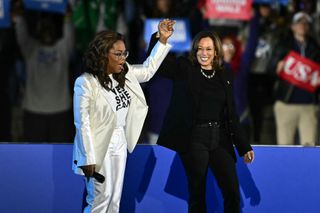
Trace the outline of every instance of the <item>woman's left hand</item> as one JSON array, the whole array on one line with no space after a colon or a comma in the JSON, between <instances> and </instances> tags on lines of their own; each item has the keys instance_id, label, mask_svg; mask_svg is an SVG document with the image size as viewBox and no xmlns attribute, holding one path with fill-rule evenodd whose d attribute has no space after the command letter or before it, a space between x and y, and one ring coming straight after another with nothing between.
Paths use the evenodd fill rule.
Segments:
<instances>
[{"instance_id":1,"label":"woman's left hand","mask_svg":"<svg viewBox=\"0 0 320 213\"><path fill-rule=\"evenodd\" d=\"M244 162L247 163L252 163L254 159L254 151L252 150L248 152L244 155Z\"/></svg>"}]
</instances>

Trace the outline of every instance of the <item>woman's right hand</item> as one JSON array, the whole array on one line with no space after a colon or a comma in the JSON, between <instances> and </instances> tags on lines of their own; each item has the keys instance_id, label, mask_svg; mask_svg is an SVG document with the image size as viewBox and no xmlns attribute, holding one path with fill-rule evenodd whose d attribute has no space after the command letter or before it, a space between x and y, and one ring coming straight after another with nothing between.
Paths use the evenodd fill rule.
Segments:
<instances>
[{"instance_id":1,"label":"woman's right hand","mask_svg":"<svg viewBox=\"0 0 320 213\"><path fill-rule=\"evenodd\" d=\"M244 162L247 163L252 163L255 157L254 155L254 151L252 150L250 151L248 151L244 156Z\"/></svg>"},{"instance_id":2,"label":"woman's right hand","mask_svg":"<svg viewBox=\"0 0 320 213\"><path fill-rule=\"evenodd\" d=\"M80 167L85 175L85 176L89 178L90 177L92 177L95 170L95 164L91 165L80 166Z\"/></svg>"}]
</instances>

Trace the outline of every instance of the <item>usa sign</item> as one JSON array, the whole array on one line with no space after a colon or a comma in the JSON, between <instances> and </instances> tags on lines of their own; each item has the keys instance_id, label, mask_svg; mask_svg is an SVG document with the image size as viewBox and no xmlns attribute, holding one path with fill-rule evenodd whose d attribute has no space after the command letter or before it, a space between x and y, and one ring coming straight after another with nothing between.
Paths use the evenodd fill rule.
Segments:
<instances>
[{"instance_id":1,"label":"usa sign","mask_svg":"<svg viewBox=\"0 0 320 213\"><path fill-rule=\"evenodd\" d=\"M249 20L252 16L252 4L253 0L206 0L204 5L203 6L204 16L209 19L225 19L244 20Z\"/></svg>"},{"instance_id":2,"label":"usa sign","mask_svg":"<svg viewBox=\"0 0 320 213\"><path fill-rule=\"evenodd\" d=\"M319 85L320 71L320 64L313 61L304 57L293 51L291 51L284 59L285 63L284 68L279 74L280 78L281 78L300 88L304 89L310 92L315 92Z\"/></svg>"}]
</instances>

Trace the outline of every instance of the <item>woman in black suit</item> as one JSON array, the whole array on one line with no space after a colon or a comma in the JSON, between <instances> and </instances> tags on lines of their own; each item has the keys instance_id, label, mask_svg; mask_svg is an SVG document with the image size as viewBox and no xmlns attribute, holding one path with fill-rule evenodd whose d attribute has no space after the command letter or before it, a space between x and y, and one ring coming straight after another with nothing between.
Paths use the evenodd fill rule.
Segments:
<instances>
[{"instance_id":1,"label":"woman in black suit","mask_svg":"<svg viewBox=\"0 0 320 213\"><path fill-rule=\"evenodd\" d=\"M158 140L158 144L166 147L178 152L182 160L187 175L189 192L188 213L202 213L206 212L206 179L208 169L211 169L222 192L224 200L224 212L240 213L240 198L239 185L235 167L236 157L233 146L235 146L240 156L244 156L245 163L251 163L254 158L254 153L240 126L235 110L232 91L232 84L231 82L232 74L223 69L222 60L223 56L221 42L218 36L211 31L201 31L194 38L189 58L183 57L176 58L168 56L162 64L159 71L163 75L173 80L173 92L170 104ZM150 49L157 40L155 33L152 38Z\"/></svg>"}]
</instances>

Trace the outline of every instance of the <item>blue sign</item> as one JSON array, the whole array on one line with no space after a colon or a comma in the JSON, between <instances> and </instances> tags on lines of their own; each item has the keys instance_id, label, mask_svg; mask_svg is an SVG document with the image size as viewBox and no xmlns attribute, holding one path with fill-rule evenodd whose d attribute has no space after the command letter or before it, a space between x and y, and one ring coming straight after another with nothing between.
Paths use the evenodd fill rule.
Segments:
<instances>
[{"instance_id":1,"label":"blue sign","mask_svg":"<svg viewBox=\"0 0 320 213\"><path fill-rule=\"evenodd\" d=\"M24 0L24 4L27 9L36 10L47 12L65 13L68 1L69 0Z\"/></svg>"},{"instance_id":2,"label":"blue sign","mask_svg":"<svg viewBox=\"0 0 320 213\"><path fill-rule=\"evenodd\" d=\"M0 27L2 28L6 28L10 26L11 24L11 20L9 12L10 10L10 1L8 0L0 0Z\"/></svg>"},{"instance_id":3,"label":"blue sign","mask_svg":"<svg viewBox=\"0 0 320 213\"><path fill-rule=\"evenodd\" d=\"M177 19L175 24L174 27L174 31L173 35L169 38L168 42L173 45L171 50L174 52L185 52L190 50L191 41L191 37L190 28L188 20L184 19ZM148 19L145 21L144 34L144 39L147 45L149 43L151 35L156 32L158 31L158 26L159 22L163 19Z\"/></svg>"},{"instance_id":4,"label":"blue sign","mask_svg":"<svg viewBox=\"0 0 320 213\"><path fill-rule=\"evenodd\" d=\"M258 3L263 4L263 3L266 4L271 4L278 3L284 5L288 5L288 0L254 0L254 3L260 4Z\"/></svg>"}]
</instances>

